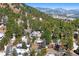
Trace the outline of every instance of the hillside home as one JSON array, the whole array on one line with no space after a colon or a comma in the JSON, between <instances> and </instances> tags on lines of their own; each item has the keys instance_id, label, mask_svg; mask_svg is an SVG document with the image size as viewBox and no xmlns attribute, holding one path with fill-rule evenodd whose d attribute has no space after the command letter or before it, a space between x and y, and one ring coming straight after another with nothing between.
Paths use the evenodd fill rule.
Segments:
<instances>
[{"instance_id":1,"label":"hillside home","mask_svg":"<svg viewBox=\"0 0 79 59\"><path fill-rule=\"evenodd\" d=\"M4 36L5 31L6 33L6 26L5 28L4 24L0 24L0 39L1 41Z\"/></svg>"},{"instance_id":2,"label":"hillside home","mask_svg":"<svg viewBox=\"0 0 79 59\"><path fill-rule=\"evenodd\" d=\"M40 16L39 20L42 21L43 20Z\"/></svg>"},{"instance_id":3,"label":"hillside home","mask_svg":"<svg viewBox=\"0 0 79 59\"><path fill-rule=\"evenodd\" d=\"M0 32L0 40L2 40L4 36L4 33Z\"/></svg>"},{"instance_id":4,"label":"hillside home","mask_svg":"<svg viewBox=\"0 0 79 59\"><path fill-rule=\"evenodd\" d=\"M16 39L14 32L10 41L11 44L13 44Z\"/></svg>"},{"instance_id":5,"label":"hillside home","mask_svg":"<svg viewBox=\"0 0 79 59\"><path fill-rule=\"evenodd\" d=\"M29 56L30 52L29 45L28 45L27 49L23 49L22 47L22 43L21 43L17 44L16 50L18 55L19 56L23 56L24 53L27 53ZM26 44L26 46L27 46L27 45Z\"/></svg>"},{"instance_id":6,"label":"hillside home","mask_svg":"<svg viewBox=\"0 0 79 59\"><path fill-rule=\"evenodd\" d=\"M8 16L4 15L5 14L0 14L0 24L2 24L6 25L6 24L8 20Z\"/></svg>"},{"instance_id":7,"label":"hillside home","mask_svg":"<svg viewBox=\"0 0 79 59\"><path fill-rule=\"evenodd\" d=\"M42 33L39 31L34 31L29 35L37 37L41 37Z\"/></svg>"},{"instance_id":8,"label":"hillside home","mask_svg":"<svg viewBox=\"0 0 79 59\"><path fill-rule=\"evenodd\" d=\"M75 31L74 34L74 39L78 40L76 39L78 39L78 33L79 35L78 31Z\"/></svg>"},{"instance_id":9,"label":"hillside home","mask_svg":"<svg viewBox=\"0 0 79 59\"><path fill-rule=\"evenodd\" d=\"M6 25L6 24L8 20L8 16L4 15L5 14L0 14L0 24L2 24Z\"/></svg>"},{"instance_id":10,"label":"hillside home","mask_svg":"<svg viewBox=\"0 0 79 59\"><path fill-rule=\"evenodd\" d=\"M45 41L39 38L38 37L35 41L36 46L37 44L37 49L40 49L45 47Z\"/></svg>"},{"instance_id":11,"label":"hillside home","mask_svg":"<svg viewBox=\"0 0 79 59\"><path fill-rule=\"evenodd\" d=\"M13 49L12 44L7 44L9 45L5 46L5 50L6 48L5 52L5 56L12 56L12 51L13 51L12 47Z\"/></svg>"},{"instance_id":12,"label":"hillside home","mask_svg":"<svg viewBox=\"0 0 79 59\"><path fill-rule=\"evenodd\" d=\"M27 14L29 13L25 12L25 16L29 15Z\"/></svg>"},{"instance_id":13,"label":"hillside home","mask_svg":"<svg viewBox=\"0 0 79 59\"><path fill-rule=\"evenodd\" d=\"M32 19L35 20L37 18L33 16Z\"/></svg>"},{"instance_id":14,"label":"hillside home","mask_svg":"<svg viewBox=\"0 0 79 59\"><path fill-rule=\"evenodd\" d=\"M28 38L26 36L22 36L21 40L22 38L22 42L25 42L27 45L28 41L27 43Z\"/></svg>"},{"instance_id":15,"label":"hillside home","mask_svg":"<svg viewBox=\"0 0 79 59\"><path fill-rule=\"evenodd\" d=\"M73 50L75 50L79 47L78 46L73 38Z\"/></svg>"}]
</instances>

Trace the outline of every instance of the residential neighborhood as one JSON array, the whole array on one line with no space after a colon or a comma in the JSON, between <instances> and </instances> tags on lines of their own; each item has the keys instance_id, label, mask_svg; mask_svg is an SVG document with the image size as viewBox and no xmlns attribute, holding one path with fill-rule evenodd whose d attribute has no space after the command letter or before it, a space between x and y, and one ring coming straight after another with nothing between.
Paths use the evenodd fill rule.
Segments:
<instances>
[{"instance_id":1,"label":"residential neighborhood","mask_svg":"<svg viewBox=\"0 0 79 59\"><path fill-rule=\"evenodd\" d=\"M49 16L49 15L42 12L33 7L26 5L28 4L18 3L9 3L11 4L7 3L6 4L4 3L0 3L0 56L79 56L79 19L73 18L68 18L61 16L53 15L53 17Z\"/></svg>"}]
</instances>

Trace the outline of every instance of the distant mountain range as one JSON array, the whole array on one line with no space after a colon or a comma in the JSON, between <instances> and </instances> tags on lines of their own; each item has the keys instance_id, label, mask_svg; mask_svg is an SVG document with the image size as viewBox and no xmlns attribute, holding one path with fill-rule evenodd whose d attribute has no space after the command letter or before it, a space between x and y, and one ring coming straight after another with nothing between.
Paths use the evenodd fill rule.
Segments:
<instances>
[{"instance_id":1,"label":"distant mountain range","mask_svg":"<svg viewBox=\"0 0 79 59\"><path fill-rule=\"evenodd\" d=\"M36 7L37 9L41 11L47 13L45 14L54 15L60 15L70 17L75 18L79 18L79 9L71 9L69 10L61 8L53 8L55 9L48 8L44 8Z\"/></svg>"}]
</instances>

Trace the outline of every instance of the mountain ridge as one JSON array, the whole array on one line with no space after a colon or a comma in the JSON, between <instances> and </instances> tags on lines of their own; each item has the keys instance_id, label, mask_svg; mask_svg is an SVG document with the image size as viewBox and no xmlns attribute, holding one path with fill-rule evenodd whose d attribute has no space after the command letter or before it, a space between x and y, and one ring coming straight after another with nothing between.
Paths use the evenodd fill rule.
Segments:
<instances>
[{"instance_id":1,"label":"mountain ridge","mask_svg":"<svg viewBox=\"0 0 79 59\"><path fill-rule=\"evenodd\" d=\"M57 15L65 15L74 14L70 16L73 17L75 16L75 18L79 18L79 9L69 9L69 10L62 8L52 8L54 9L50 8L42 8L36 7L37 9L41 11L47 13L45 14Z\"/></svg>"}]
</instances>

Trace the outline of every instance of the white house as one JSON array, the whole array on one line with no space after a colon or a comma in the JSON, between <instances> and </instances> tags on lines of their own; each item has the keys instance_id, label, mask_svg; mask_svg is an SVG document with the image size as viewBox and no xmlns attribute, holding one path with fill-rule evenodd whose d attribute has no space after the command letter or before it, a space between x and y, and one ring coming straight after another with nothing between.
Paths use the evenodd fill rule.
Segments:
<instances>
[{"instance_id":1,"label":"white house","mask_svg":"<svg viewBox=\"0 0 79 59\"><path fill-rule=\"evenodd\" d=\"M25 42L27 44L28 43L27 40L28 38L26 36L22 36L21 40L22 38L22 42Z\"/></svg>"},{"instance_id":2,"label":"white house","mask_svg":"<svg viewBox=\"0 0 79 59\"><path fill-rule=\"evenodd\" d=\"M33 20L37 19L35 18L37 17L32 17Z\"/></svg>"},{"instance_id":3,"label":"white house","mask_svg":"<svg viewBox=\"0 0 79 59\"><path fill-rule=\"evenodd\" d=\"M1 41L4 36L4 33L2 32L0 32L0 39Z\"/></svg>"},{"instance_id":4,"label":"white house","mask_svg":"<svg viewBox=\"0 0 79 59\"><path fill-rule=\"evenodd\" d=\"M5 55L8 56L12 56L13 47L12 44L9 43L6 47L5 45Z\"/></svg>"},{"instance_id":5,"label":"white house","mask_svg":"<svg viewBox=\"0 0 79 59\"><path fill-rule=\"evenodd\" d=\"M15 47L20 48L22 47L22 43L18 43L20 44L16 44L18 45Z\"/></svg>"},{"instance_id":6,"label":"white house","mask_svg":"<svg viewBox=\"0 0 79 59\"><path fill-rule=\"evenodd\" d=\"M27 49L23 49L22 47L22 43L19 43L15 46L13 46L9 44L7 46L3 46L5 47L4 53L5 51L6 55L12 55L13 49L15 49L17 54L17 56L23 56L25 52L26 53L29 55L30 53L30 49L28 47ZM29 47L29 45L27 46Z\"/></svg>"},{"instance_id":7,"label":"white house","mask_svg":"<svg viewBox=\"0 0 79 59\"><path fill-rule=\"evenodd\" d=\"M22 56L26 51L27 53L26 49L22 49L16 48L16 50L19 57L19 55Z\"/></svg>"},{"instance_id":8,"label":"white house","mask_svg":"<svg viewBox=\"0 0 79 59\"><path fill-rule=\"evenodd\" d=\"M78 31L75 31L74 34L74 39L78 40L76 39L78 39L78 33L79 35Z\"/></svg>"},{"instance_id":9,"label":"white house","mask_svg":"<svg viewBox=\"0 0 79 59\"><path fill-rule=\"evenodd\" d=\"M30 34L32 35L30 36L41 37L41 32L39 31L34 31Z\"/></svg>"},{"instance_id":10,"label":"white house","mask_svg":"<svg viewBox=\"0 0 79 59\"><path fill-rule=\"evenodd\" d=\"M75 30L74 34L78 34L77 30L76 32Z\"/></svg>"},{"instance_id":11,"label":"white house","mask_svg":"<svg viewBox=\"0 0 79 59\"><path fill-rule=\"evenodd\" d=\"M75 41L75 39L73 39L73 50L75 50L79 47L78 46Z\"/></svg>"},{"instance_id":12,"label":"white house","mask_svg":"<svg viewBox=\"0 0 79 59\"><path fill-rule=\"evenodd\" d=\"M75 50L79 47L78 46L74 41L73 43L73 50Z\"/></svg>"},{"instance_id":13,"label":"white house","mask_svg":"<svg viewBox=\"0 0 79 59\"><path fill-rule=\"evenodd\" d=\"M11 44L12 42L13 44L16 39L15 34L13 34L13 37L11 39Z\"/></svg>"},{"instance_id":14,"label":"white house","mask_svg":"<svg viewBox=\"0 0 79 59\"><path fill-rule=\"evenodd\" d=\"M29 13L25 12L25 16L29 15L27 14Z\"/></svg>"},{"instance_id":15,"label":"white house","mask_svg":"<svg viewBox=\"0 0 79 59\"><path fill-rule=\"evenodd\" d=\"M0 28L4 27L4 24L2 24L1 23Z\"/></svg>"},{"instance_id":16,"label":"white house","mask_svg":"<svg viewBox=\"0 0 79 59\"><path fill-rule=\"evenodd\" d=\"M25 45L28 47L26 48L30 48L30 44Z\"/></svg>"},{"instance_id":17,"label":"white house","mask_svg":"<svg viewBox=\"0 0 79 59\"><path fill-rule=\"evenodd\" d=\"M0 24L0 39L1 41L4 36L4 34L5 30L4 32L5 27L4 24Z\"/></svg>"},{"instance_id":18,"label":"white house","mask_svg":"<svg viewBox=\"0 0 79 59\"><path fill-rule=\"evenodd\" d=\"M41 49L41 48L45 47L45 43L44 40L43 40L39 38L38 37L35 41L35 43L37 47L37 49Z\"/></svg>"},{"instance_id":19,"label":"white house","mask_svg":"<svg viewBox=\"0 0 79 59\"><path fill-rule=\"evenodd\" d=\"M38 19L41 21L44 19L40 18Z\"/></svg>"},{"instance_id":20,"label":"white house","mask_svg":"<svg viewBox=\"0 0 79 59\"><path fill-rule=\"evenodd\" d=\"M38 38L37 37L36 43L42 43L44 41L42 39Z\"/></svg>"},{"instance_id":21,"label":"white house","mask_svg":"<svg viewBox=\"0 0 79 59\"><path fill-rule=\"evenodd\" d=\"M13 36L11 40L15 40L16 38L14 33Z\"/></svg>"}]
</instances>

